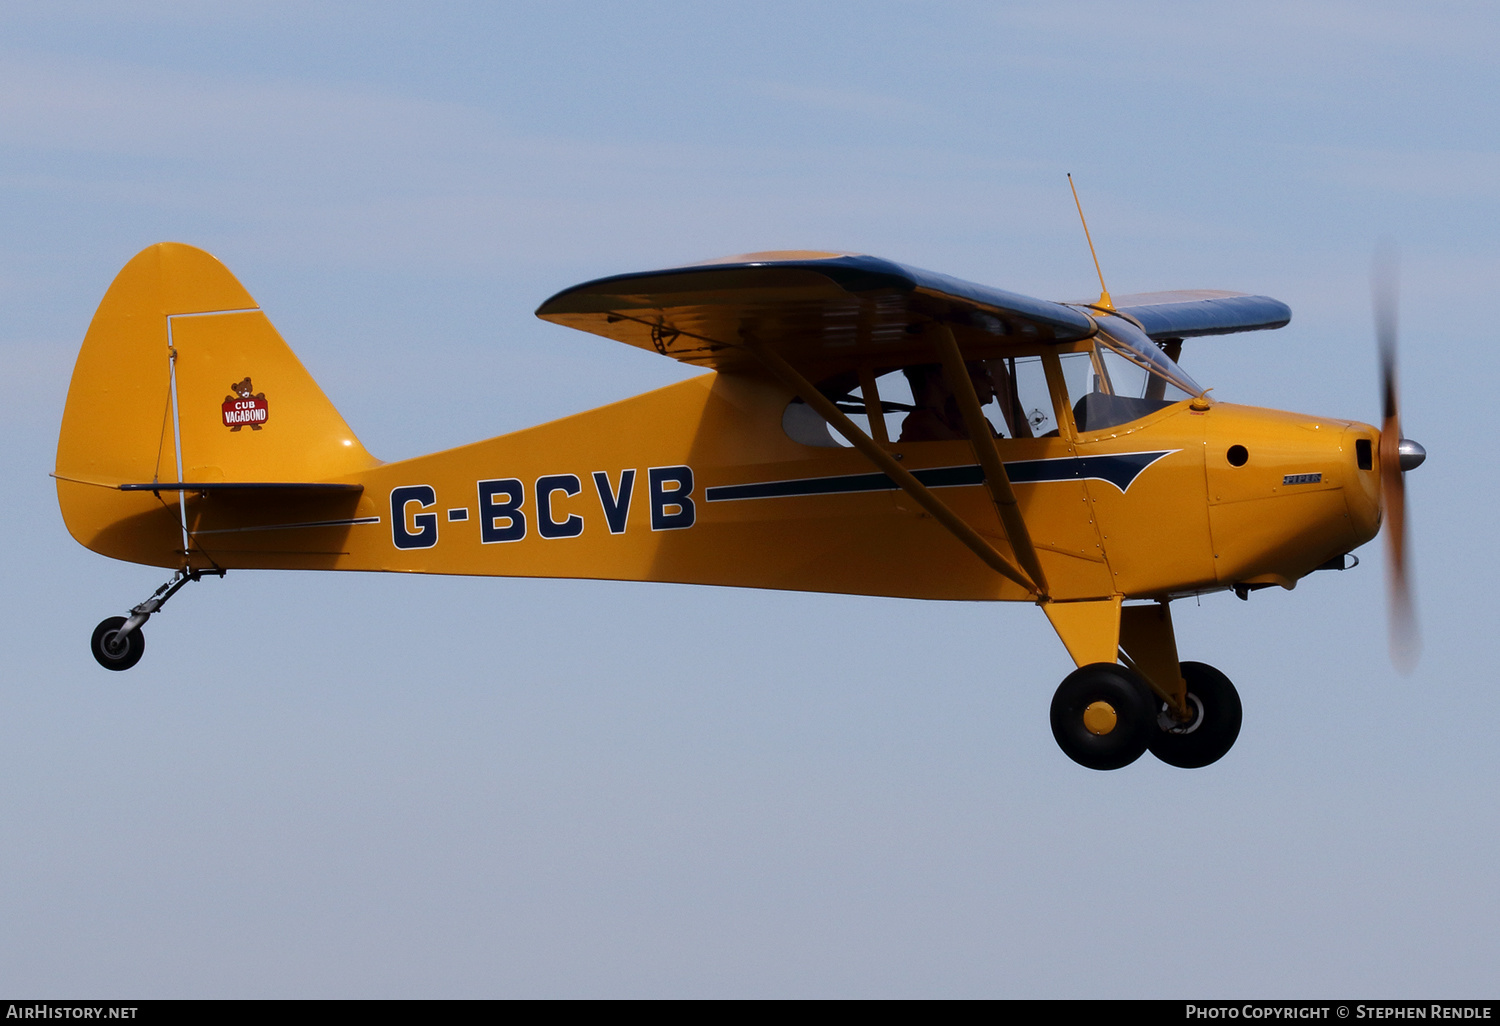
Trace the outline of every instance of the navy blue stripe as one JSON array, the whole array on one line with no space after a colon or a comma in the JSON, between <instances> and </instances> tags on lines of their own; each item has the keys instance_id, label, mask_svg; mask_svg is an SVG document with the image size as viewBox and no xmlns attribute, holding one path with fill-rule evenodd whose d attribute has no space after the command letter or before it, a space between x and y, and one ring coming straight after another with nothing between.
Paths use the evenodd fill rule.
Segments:
<instances>
[{"instance_id":1,"label":"navy blue stripe","mask_svg":"<svg viewBox=\"0 0 1500 1026\"><path fill-rule=\"evenodd\" d=\"M709 487L705 494L708 502L760 498L798 496L890 490L897 486L883 473L864 474Z\"/></svg>"},{"instance_id":2,"label":"navy blue stripe","mask_svg":"<svg viewBox=\"0 0 1500 1026\"><path fill-rule=\"evenodd\" d=\"M1020 461L1005 464L1006 474L1014 485L1088 479L1104 480L1124 493L1143 470L1172 451L1149 452ZM896 484L884 473L860 474L717 486L706 489L705 496L708 502L778 497L787 497L896 490ZM984 473L979 465L914 470L912 476L929 488L969 486L984 483Z\"/></svg>"},{"instance_id":3,"label":"navy blue stripe","mask_svg":"<svg viewBox=\"0 0 1500 1026\"><path fill-rule=\"evenodd\" d=\"M921 483L931 488L977 485L984 483L984 474L982 468L977 465L916 470L912 471L913 476Z\"/></svg>"}]
</instances>

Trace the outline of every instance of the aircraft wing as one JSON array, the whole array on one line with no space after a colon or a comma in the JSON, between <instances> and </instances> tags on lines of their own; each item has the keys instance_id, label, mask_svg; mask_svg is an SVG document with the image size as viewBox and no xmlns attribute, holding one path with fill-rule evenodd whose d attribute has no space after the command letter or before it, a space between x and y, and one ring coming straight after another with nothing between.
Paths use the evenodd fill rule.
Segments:
<instances>
[{"instance_id":1,"label":"aircraft wing","mask_svg":"<svg viewBox=\"0 0 1500 1026\"><path fill-rule=\"evenodd\" d=\"M1185 290L1120 296L1113 299L1116 310L1138 321L1147 335L1155 340L1222 334L1284 327L1291 319L1291 310L1287 305L1271 297L1216 290Z\"/></svg>"},{"instance_id":2,"label":"aircraft wing","mask_svg":"<svg viewBox=\"0 0 1500 1026\"><path fill-rule=\"evenodd\" d=\"M807 252L749 254L704 264L601 278L560 291L537 308L538 317L661 353L691 364L730 370L759 364L740 344L748 340L764 344L795 366L822 377L868 361L888 366L935 361L931 348L920 336L920 325L938 319L952 326L968 359L989 357L1018 342L1070 341L1090 336L1097 330L1093 320L1081 310L869 256Z\"/></svg>"}]
</instances>

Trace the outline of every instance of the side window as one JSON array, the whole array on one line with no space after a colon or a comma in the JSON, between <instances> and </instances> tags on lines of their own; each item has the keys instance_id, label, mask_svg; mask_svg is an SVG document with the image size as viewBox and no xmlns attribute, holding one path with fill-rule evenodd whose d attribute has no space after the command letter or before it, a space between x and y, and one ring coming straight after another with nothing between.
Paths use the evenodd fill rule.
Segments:
<instances>
[{"instance_id":1,"label":"side window","mask_svg":"<svg viewBox=\"0 0 1500 1026\"><path fill-rule=\"evenodd\" d=\"M1075 427L1081 432L1087 429L1079 418L1083 410L1084 399L1096 388L1098 380L1091 351L1059 354L1067 401L1074 404Z\"/></svg>"},{"instance_id":2,"label":"side window","mask_svg":"<svg viewBox=\"0 0 1500 1026\"><path fill-rule=\"evenodd\" d=\"M812 408L808 406L799 398L793 398L784 410L782 421L782 429L788 437L800 444L813 447L836 447L849 444L841 436L831 430L827 422ZM856 421L863 430L865 418L861 417Z\"/></svg>"},{"instance_id":3,"label":"side window","mask_svg":"<svg viewBox=\"0 0 1500 1026\"><path fill-rule=\"evenodd\" d=\"M824 395L838 406L858 428L876 438L896 442L959 440L967 437L958 404L939 364L920 364L880 372L875 385L881 412L875 424L869 422L863 389L844 380L822 386ZM1058 421L1042 355L1034 355L968 362L967 370L993 437L1017 440L1058 436ZM849 442L828 427L819 415L796 398L785 409L781 425L788 436L801 444L816 447L848 446ZM1063 354L1064 366L1076 365L1078 395L1087 388L1090 353Z\"/></svg>"},{"instance_id":4,"label":"side window","mask_svg":"<svg viewBox=\"0 0 1500 1026\"><path fill-rule=\"evenodd\" d=\"M967 371L993 438L1025 439L1056 436L1059 428L1041 356L1027 356L968 362ZM909 388L910 402L891 435L901 441L957 440L968 437L957 402L940 366L921 365L903 368L901 374ZM886 400L885 383L897 377L893 374L880 378L881 400Z\"/></svg>"},{"instance_id":5,"label":"side window","mask_svg":"<svg viewBox=\"0 0 1500 1026\"><path fill-rule=\"evenodd\" d=\"M863 388L856 384L844 392L841 384L832 388L823 385L824 394L838 406L860 430L878 439L883 426L886 440L899 439L904 420L917 409L909 380L901 370L883 372L877 382L876 391L882 410L878 425L872 425L866 413ZM841 435L831 430L819 415L799 399L793 399L784 412L782 426L788 436L801 444L819 447L850 447L850 443Z\"/></svg>"},{"instance_id":6,"label":"side window","mask_svg":"<svg viewBox=\"0 0 1500 1026\"><path fill-rule=\"evenodd\" d=\"M882 418L887 438L894 441L900 438L903 421L915 408L915 401L910 382L905 374L898 370L880 375L876 380L876 391L884 412ZM855 393L863 398L861 390Z\"/></svg>"},{"instance_id":7,"label":"side window","mask_svg":"<svg viewBox=\"0 0 1500 1026\"><path fill-rule=\"evenodd\" d=\"M995 396L995 405L984 407L1002 436L1013 438L1035 438L1057 436L1058 424L1041 356L1026 356L985 361Z\"/></svg>"}]
</instances>

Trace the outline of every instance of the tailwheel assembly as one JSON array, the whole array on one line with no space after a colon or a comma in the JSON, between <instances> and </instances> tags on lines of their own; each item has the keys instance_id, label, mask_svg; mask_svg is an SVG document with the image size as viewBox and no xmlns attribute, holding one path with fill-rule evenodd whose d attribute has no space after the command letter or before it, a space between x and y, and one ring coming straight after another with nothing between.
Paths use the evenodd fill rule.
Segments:
<instances>
[{"instance_id":1,"label":"tailwheel assembly","mask_svg":"<svg viewBox=\"0 0 1500 1026\"><path fill-rule=\"evenodd\" d=\"M1214 667L1199 662L1181 662L1181 673L1187 687L1187 703L1191 718L1181 721L1172 716L1167 705L1159 701L1152 703L1157 710L1148 749L1161 761L1180 768L1198 768L1212 764L1228 752L1238 737L1242 720L1242 704L1232 681Z\"/></svg>"},{"instance_id":2,"label":"tailwheel assembly","mask_svg":"<svg viewBox=\"0 0 1500 1026\"><path fill-rule=\"evenodd\" d=\"M111 670L127 670L138 663L144 652L144 635L138 626L128 634L121 636L121 629L128 623L127 618L116 616L102 620L94 630L91 641L91 652L101 666Z\"/></svg>"},{"instance_id":3,"label":"tailwheel assembly","mask_svg":"<svg viewBox=\"0 0 1500 1026\"><path fill-rule=\"evenodd\" d=\"M1093 663L1079 668L1062 681L1053 698L1050 717L1054 737L1065 754L1079 764L1097 770L1118 769L1135 761L1146 751L1158 729L1156 711L1158 703L1146 684L1137 674L1123 666L1107 663Z\"/></svg>"},{"instance_id":4,"label":"tailwheel assembly","mask_svg":"<svg viewBox=\"0 0 1500 1026\"><path fill-rule=\"evenodd\" d=\"M144 652L145 642L141 628L186 582L199 580L205 575L222 577L226 574L222 568L207 569L180 569L148 598L131 609L128 617L109 617L99 623L92 635L91 652L98 663L106 669L120 671L129 669L139 662Z\"/></svg>"}]
</instances>

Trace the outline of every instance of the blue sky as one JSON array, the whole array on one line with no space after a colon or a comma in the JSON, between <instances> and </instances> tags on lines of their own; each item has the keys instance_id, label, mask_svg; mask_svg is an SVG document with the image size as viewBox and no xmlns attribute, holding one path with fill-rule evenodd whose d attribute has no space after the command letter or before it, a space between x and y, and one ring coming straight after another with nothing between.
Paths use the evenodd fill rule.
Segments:
<instances>
[{"instance_id":1,"label":"blue sky","mask_svg":"<svg viewBox=\"0 0 1500 1026\"><path fill-rule=\"evenodd\" d=\"M1494 631L1496 470L1475 439L1491 411L1496 244L1499 17L1488 4L642 4L454 5L8 3L0 14L0 455L14 500L0 603L0 991L63 996L993 995L998 996L1491 996L1500 947L1494 729L1500 710L1482 641ZM1081 770L1056 751L1046 703L1070 662L1033 608L596 583L245 573L192 587L149 625L146 661L128 675L99 671L85 649L93 623L145 597L163 575L88 554L65 534L48 477L71 363L98 298L131 254L164 238L208 248L238 274L374 454L390 460L497 434L682 378L670 361L537 321L530 312L553 291L588 278L735 252L801 247L864 251L1044 298L1088 298L1097 288L1063 174L1076 177L1112 292L1210 286L1273 294L1295 310L1286 330L1189 343L1183 365L1222 399L1369 420L1378 416L1368 270L1380 238L1400 245L1405 426L1432 454L1410 487L1424 655L1415 675L1397 676L1384 650L1383 554L1371 546L1360 569L1239 602L1223 594L1176 607L1183 656L1220 665L1245 697L1245 730L1230 757L1197 773L1143 761L1114 775Z\"/></svg>"}]
</instances>

